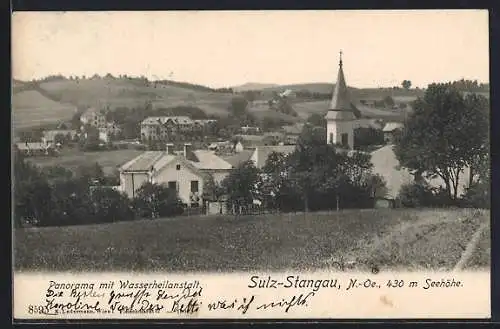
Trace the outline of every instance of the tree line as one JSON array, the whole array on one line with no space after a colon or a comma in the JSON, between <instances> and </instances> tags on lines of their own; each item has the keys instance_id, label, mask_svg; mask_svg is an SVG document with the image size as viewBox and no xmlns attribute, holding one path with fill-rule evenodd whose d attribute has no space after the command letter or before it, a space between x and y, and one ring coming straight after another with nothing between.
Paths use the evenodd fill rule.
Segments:
<instances>
[{"instance_id":1,"label":"tree line","mask_svg":"<svg viewBox=\"0 0 500 329\"><path fill-rule=\"evenodd\" d=\"M105 175L100 165L80 166L75 172L59 166L49 167L41 169L26 160L21 153L15 152L14 157L14 177L13 181L14 201L14 227L22 227L26 225L39 226L54 226L77 225L123 221L128 221L143 218L152 218L178 215L183 212L182 204L175 192L161 185L146 184L137 191L135 198L131 200L123 193L112 188L120 183L118 175Z\"/></svg>"}]
</instances>

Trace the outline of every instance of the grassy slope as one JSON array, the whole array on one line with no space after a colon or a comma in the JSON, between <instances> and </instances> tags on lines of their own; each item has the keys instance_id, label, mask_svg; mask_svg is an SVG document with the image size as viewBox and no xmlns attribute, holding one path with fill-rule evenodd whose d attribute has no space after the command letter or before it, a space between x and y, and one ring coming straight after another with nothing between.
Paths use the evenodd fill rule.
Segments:
<instances>
[{"instance_id":1,"label":"grassy slope","mask_svg":"<svg viewBox=\"0 0 500 329\"><path fill-rule=\"evenodd\" d=\"M14 94L12 98L12 105L13 109L12 122L14 129L23 128L38 125L42 125L46 123L52 123L71 119L74 113L75 107L70 104L60 103L47 98L35 90L26 90Z\"/></svg>"},{"instance_id":2,"label":"grassy slope","mask_svg":"<svg viewBox=\"0 0 500 329\"><path fill-rule=\"evenodd\" d=\"M399 89L394 90L387 88L383 89L379 88L359 88L349 87L350 93L353 98L358 100L361 99L382 99L386 96L390 96L401 99L401 101L415 99L419 96L423 95L423 90L419 90L413 89L409 90ZM264 94L271 93L274 91L279 92L289 89L296 92L303 90L307 90L311 92L315 92L324 94L333 92L335 84L329 83L305 83L301 84L295 84L285 85L267 88L263 88L262 90Z\"/></svg>"},{"instance_id":3,"label":"grassy slope","mask_svg":"<svg viewBox=\"0 0 500 329\"><path fill-rule=\"evenodd\" d=\"M389 120L394 121L403 121L405 111L400 109L394 110L390 109L384 110L361 105L362 104L356 104L356 106L364 117L369 117L373 118ZM293 107L298 113L302 118L306 118L313 113L326 113L329 104L329 100L321 100L319 101L315 101L294 103Z\"/></svg>"},{"instance_id":4,"label":"grassy slope","mask_svg":"<svg viewBox=\"0 0 500 329\"><path fill-rule=\"evenodd\" d=\"M130 160L144 151L126 149L124 150L118 150L98 152L85 152L69 151L58 156L54 157L38 157L28 158L29 161L41 167L59 165L69 169L73 170L82 165L89 165L97 162L102 166L105 173L112 173L119 166Z\"/></svg>"},{"instance_id":5,"label":"grassy slope","mask_svg":"<svg viewBox=\"0 0 500 329\"><path fill-rule=\"evenodd\" d=\"M385 264L390 267L396 268L417 270L422 269L432 270L439 269L450 269L459 261L461 256L472 236L482 223L489 220L489 213L480 211L466 209L459 211L436 211L432 213L419 213L420 220L413 222L402 223L389 234L375 237L370 244L370 254L359 259L363 263L369 262L375 264ZM489 267L488 256L490 251L487 247L490 243L488 239L481 239L481 247L473 253L475 262L470 262L471 266L478 267Z\"/></svg>"},{"instance_id":6,"label":"grassy slope","mask_svg":"<svg viewBox=\"0 0 500 329\"><path fill-rule=\"evenodd\" d=\"M302 214L248 216L239 218L225 217L184 218L129 222L75 227L20 229L15 232L15 269L20 270L101 270L174 271L293 270L319 269L328 267L332 259L345 258L358 260L359 268L375 264L383 270L401 264L415 268L452 268L460 254L462 245L466 245L480 219L465 210L401 210L380 209L376 210L351 210L338 213L311 213L306 220ZM481 216L483 221L490 215L486 213ZM459 218L471 218L460 222Z\"/></svg>"},{"instance_id":7,"label":"grassy slope","mask_svg":"<svg viewBox=\"0 0 500 329\"><path fill-rule=\"evenodd\" d=\"M107 106L112 109L122 106L130 107L143 106L147 102L152 102L155 107L171 107L181 105L191 105L199 107L208 114L221 116L229 114L227 109L232 95L190 89L178 86L150 83L146 85L136 80L104 78L97 79L49 81L38 84L39 92L30 89L30 85L17 82L13 97L13 107L15 127L26 127L66 120L72 118L74 106L93 106L103 108ZM351 88L352 99L369 98L383 98L387 93L401 98L405 101L416 98L418 91L411 91L397 90L392 92L376 89L361 89ZM281 91L286 89L299 90L307 89L313 92L331 93L334 85L325 83L304 84L289 85L263 89L264 93L262 98L267 101L272 95L272 90ZM324 112L327 108L327 101L299 102L293 105L301 118L306 118L310 114L316 112ZM260 118L266 117L281 118L291 123L296 122L296 118L269 110L267 105L254 107L249 110ZM383 118L396 118L399 114L381 110L365 109L366 115Z\"/></svg>"},{"instance_id":8,"label":"grassy slope","mask_svg":"<svg viewBox=\"0 0 500 329\"><path fill-rule=\"evenodd\" d=\"M233 95L200 91L168 85L155 84L145 85L133 80L101 78L103 79L71 80L65 80L44 82L35 87L43 91L44 96L28 85L18 82L13 94L13 110L16 126L29 127L51 122L56 122L70 119L73 114L73 109L77 106L85 107L90 106L101 108L109 106L110 110L120 106L131 107L143 106L148 102L152 102L155 107L171 107L181 105L191 105L201 107L207 114L218 115L228 115L227 107Z\"/></svg>"}]
</instances>

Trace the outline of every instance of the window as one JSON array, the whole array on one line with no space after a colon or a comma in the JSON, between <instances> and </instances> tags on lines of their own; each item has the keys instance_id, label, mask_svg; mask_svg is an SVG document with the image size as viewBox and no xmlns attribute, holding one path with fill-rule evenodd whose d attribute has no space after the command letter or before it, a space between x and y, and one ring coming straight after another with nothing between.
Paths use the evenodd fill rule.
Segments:
<instances>
[{"instance_id":1,"label":"window","mask_svg":"<svg viewBox=\"0 0 500 329\"><path fill-rule=\"evenodd\" d=\"M177 164L176 166L176 170L180 170L181 167L180 164Z\"/></svg>"},{"instance_id":2,"label":"window","mask_svg":"<svg viewBox=\"0 0 500 329\"><path fill-rule=\"evenodd\" d=\"M172 189L177 191L177 182L175 181L169 181L168 184L168 188L171 189Z\"/></svg>"},{"instance_id":3,"label":"window","mask_svg":"<svg viewBox=\"0 0 500 329\"><path fill-rule=\"evenodd\" d=\"M343 133L341 136L342 144L344 146L348 146L348 135L347 133Z\"/></svg>"},{"instance_id":4,"label":"window","mask_svg":"<svg viewBox=\"0 0 500 329\"><path fill-rule=\"evenodd\" d=\"M199 191L199 182L197 181L191 181L191 192L193 192L194 193Z\"/></svg>"},{"instance_id":5,"label":"window","mask_svg":"<svg viewBox=\"0 0 500 329\"><path fill-rule=\"evenodd\" d=\"M333 144L333 135L335 134L331 133L330 132L329 143Z\"/></svg>"}]
</instances>

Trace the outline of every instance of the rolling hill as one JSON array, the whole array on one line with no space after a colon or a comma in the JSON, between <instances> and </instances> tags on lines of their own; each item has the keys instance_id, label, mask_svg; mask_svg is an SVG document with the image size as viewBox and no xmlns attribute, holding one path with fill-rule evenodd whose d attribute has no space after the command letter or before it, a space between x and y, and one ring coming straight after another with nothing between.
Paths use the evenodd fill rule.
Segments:
<instances>
[{"instance_id":1,"label":"rolling hill","mask_svg":"<svg viewBox=\"0 0 500 329\"><path fill-rule=\"evenodd\" d=\"M14 129L25 128L69 120L78 108L92 107L114 109L118 107L141 107L150 102L155 108L167 108L185 105L198 107L208 115L217 116L228 116L228 107L233 94L194 84L171 81L150 81L138 78L120 77L96 77L84 79L68 79L64 78L48 79L36 82L13 81L13 93L12 100ZM328 100L308 99L298 98L292 99L292 106L300 116L296 117L270 110L267 101L271 99L274 93L289 89L296 92L306 91L326 95L333 93L334 83L309 83L281 85L254 83L248 83L232 88L238 92L249 90L261 90L260 94L248 110L259 118L269 117L292 123L306 119L311 113L326 113L328 106ZM362 105L359 100L380 100L389 95L397 102L409 103L424 93L423 89L359 88L349 87L353 101L362 114L367 117L401 121L405 114L403 110L379 109Z\"/></svg>"},{"instance_id":2,"label":"rolling hill","mask_svg":"<svg viewBox=\"0 0 500 329\"><path fill-rule=\"evenodd\" d=\"M280 87L279 86L278 84L274 84L258 83L250 82L242 85L232 87L232 89L236 92L242 92L252 90L260 90L268 88Z\"/></svg>"},{"instance_id":3,"label":"rolling hill","mask_svg":"<svg viewBox=\"0 0 500 329\"><path fill-rule=\"evenodd\" d=\"M353 100L358 101L361 99L372 100L380 100L387 96L390 96L401 101L409 102L420 96L423 96L424 90L418 89L413 89L407 90L403 89L381 88L362 88L348 87ZM264 94L283 91L288 89L295 92L298 92L306 90L312 93L329 94L333 93L335 84L329 83L304 83L302 84L294 84L277 86L260 89Z\"/></svg>"},{"instance_id":4,"label":"rolling hill","mask_svg":"<svg viewBox=\"0 0 500 329\"><path fill-rule=\"evenodd\" d=\"M115 109L119 107L141 107L151 102L154 108L166 108L184 105L195 106L203 110L207 115L220 116L228 115L228 107L233 94L213 91L208 88L204 89L195 85L144 81L146 80L139 79L103 77L105 78L75 79L56 79L47 81L33 82L14 81L13 86L12 106L13 110L13 125L14 129L38 126L48 123L53 123L71 119L77 108L93 107ZM249 109L259 118L269 117L282 119L290 123L296 122L297 118L270 110L266 107L261 109Z\"/></svg>"}]
</instances>

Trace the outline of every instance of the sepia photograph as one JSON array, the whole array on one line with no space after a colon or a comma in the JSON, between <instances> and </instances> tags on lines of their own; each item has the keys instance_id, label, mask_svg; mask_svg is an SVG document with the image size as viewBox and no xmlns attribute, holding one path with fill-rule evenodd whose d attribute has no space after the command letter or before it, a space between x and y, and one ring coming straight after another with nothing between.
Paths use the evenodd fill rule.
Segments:
<instances>
[{"instance_id":1,"label":"sepia photograph","mask_svg":"<svg viewBox=\"0 0 500 329\"><path fill-rule=\"evenodd\" d=\"M302 273L313 271L380 274L398 272L419 273L490 272L490 109L488 12L483 10L327 10L315 11L14 12L12 16L12 130L13 274L59 273L126 273L186 275L209 274L219 278L232 273L259 273L267 275L245 276L245 287L268 288L274 284L296 288L337 286L335 281L304 280ZM68 278L63 282L49 278L42 290L73 289ZM53 309L63 313L78 313L47 299L41 294L46 315ZM452 287L457 280L448 276L427 285ZM266 274L275 272L290 274L281 283ZM123 279L122 288L142 288ZM168 282L155 281L155 288L169 287ZM293 300L304 303L308 294ZM196 280L189 284L192 292L197 286Z\"/></svg>"}]
</instances>

